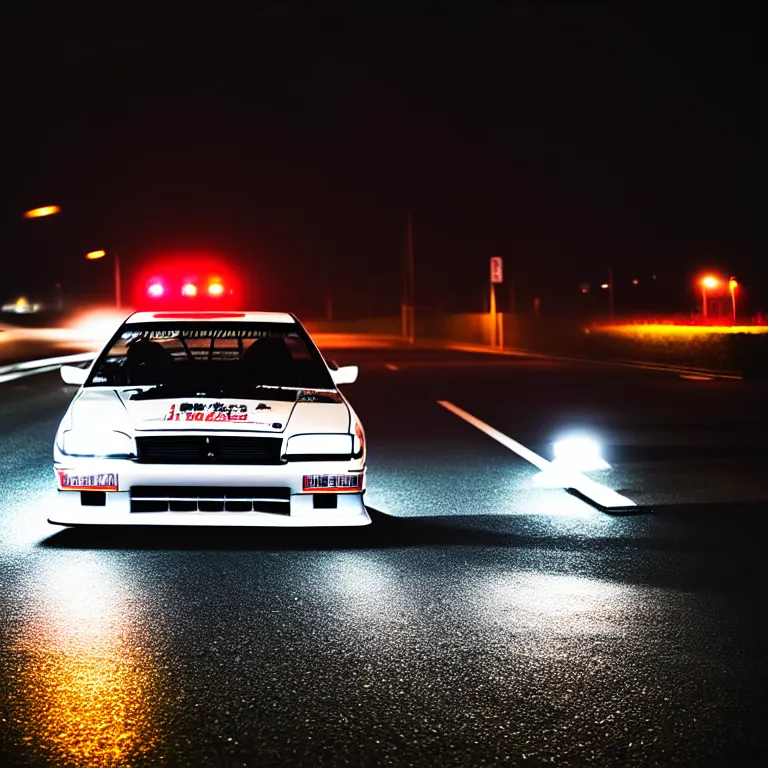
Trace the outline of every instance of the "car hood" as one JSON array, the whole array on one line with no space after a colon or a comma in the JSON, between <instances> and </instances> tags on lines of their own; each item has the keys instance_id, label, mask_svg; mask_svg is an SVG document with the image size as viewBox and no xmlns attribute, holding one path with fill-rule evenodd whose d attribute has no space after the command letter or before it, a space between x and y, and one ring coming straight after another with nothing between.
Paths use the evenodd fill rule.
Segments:
<instances>
[{"instance_id":1,"label":"car hood","mask_svg":"<svg viewBox=\"0 0 768 768\"><path fill-rule=\"evenodd\" d=\"M346 403L292 402L264 399L193 397L138 400L130 399L135 390L127 391L85 388L69 408L69 428L106 428L133 434L152 431L200 431L219 430L251 432L283 433L287 431L292 434L317 431L340 432L349 430L350 414Z\"/></svg>"}]
</instances>

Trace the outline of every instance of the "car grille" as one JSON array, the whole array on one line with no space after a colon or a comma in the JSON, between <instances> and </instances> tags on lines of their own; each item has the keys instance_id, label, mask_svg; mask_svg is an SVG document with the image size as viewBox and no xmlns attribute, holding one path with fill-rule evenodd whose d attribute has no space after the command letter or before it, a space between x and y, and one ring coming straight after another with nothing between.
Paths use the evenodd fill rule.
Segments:
<instances>
[{"instance_id":1,"label":"car grille","mask_svg":"<svg viewBox=\"0 0 768 768\"><path fill-rule=\"evenodd\" d=\"M139 513L144 512L263 512L286 515L290 514L290 489L282 487L207 487L185 486L133 486L131 490L131 512Z\"/></svg>"},{"instance_id":2,"label":"car grille","mask_svg":"<svg viewBox=\"0 0 768 768\"><path fill-rule=\"evenodd\" d=\"M138 461L144 463L179 464L280 465L281 438L264 437L180 436L140 437L136 438L138 453Z\"/></svg>"}]
</instances>

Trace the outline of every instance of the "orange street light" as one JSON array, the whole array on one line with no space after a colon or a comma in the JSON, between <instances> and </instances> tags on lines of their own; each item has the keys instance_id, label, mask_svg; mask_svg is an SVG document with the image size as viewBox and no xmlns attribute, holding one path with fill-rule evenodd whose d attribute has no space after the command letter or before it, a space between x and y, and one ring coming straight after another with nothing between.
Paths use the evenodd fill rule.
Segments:
<instances>
[{"instance_id":1,"label":"orange street light","mask_svg":"<svg viewBox=\"0 0 768 768\"><path fill-rule=\"evenodd\" d=\"M29 210L23 213L23 217L29 219L44 217L59 213L61 210L60 206L54 205L50 205Z\"/></svg>"},{"instance_id":2,"label":"orange street light","mask_svg":"<svg viewBox=\"0 0 768 768\"><path fill-rule=\"evenodd\" d=\"M715 277L711 275L707 275L701 279L702 293L702 316L705 320L708 316L707 295L707 290L708 288L712 289L717 287L720 281Z\"/></svg>"},{"instance_id":3,"label":"orange street light","mask_svg":"<svg viewBox=\"0 0 768 768\"><path fill-rule=\"evenodd\" d=\"M739 286L737 281L734 277L730 277L728 284L730 293L732 301L732 306L733 322L736 326L737 318L736 295L736 288Z\"/></svg>"},{"instance_id":4,"label":"orange street light","mask_svg":"<svg viewBox=\"0 0 768 768\"><path fill-rule=\"evenodd\" d=\"M115 302L118 309L121 307L121 281L119 260L117 252L113 251L111 253L114 260L114 275L115 297ZM85 254L85 258L88 260L97 260L106 256L107 252L104 250L95 250Z\"/></svg>"}]
</instances>

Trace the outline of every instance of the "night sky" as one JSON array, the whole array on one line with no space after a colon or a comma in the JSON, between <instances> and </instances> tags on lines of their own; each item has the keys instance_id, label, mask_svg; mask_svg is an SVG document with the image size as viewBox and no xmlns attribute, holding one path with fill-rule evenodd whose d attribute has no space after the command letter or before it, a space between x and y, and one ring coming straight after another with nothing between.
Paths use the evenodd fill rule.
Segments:
<instances>
[{"instance_id":1,"label":"night sky","mask_svg":"<svg viewBox=\"0 0 768 768\"><path fill-rule=\"evenodd\" d=\"M229 261L250 277L252 307L322 315L326 276L331 274L337 315L399 310L407 211L413 211L417 305L476 312L482 308L490 255L501 255L514 282L519 310L529 310L535 295L547 312L578 306L582 282L596 289L611 264L616 270L616 305L688 311L695 300L692 279L704 267L740 277L755 308L767 306L761 110L765 90L758 44L759 12L736 4L671 6L604 4L465 4L463 12L364 14L324 3L229 4L225 3L2 3L3 135L2 236L3 294L48 293L58 280L67 294L110 296L108 264L85 262L82 254L94 248L119 249L128 281L141 267L166 254L211 254ZM32 221L21 219L24 209L50 203L62 205L60 216Z\"/></svg>"}]
</instances>

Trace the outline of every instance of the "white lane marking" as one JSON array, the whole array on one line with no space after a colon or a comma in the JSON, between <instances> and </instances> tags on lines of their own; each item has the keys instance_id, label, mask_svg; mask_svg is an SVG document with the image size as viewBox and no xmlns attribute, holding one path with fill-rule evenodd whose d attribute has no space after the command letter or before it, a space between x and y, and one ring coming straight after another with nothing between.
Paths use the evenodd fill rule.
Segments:
<instances>
[{"instance_id":1,"label":"white lane marking","mask_svg":"<svg viewBox=\"0 0 768 768\"><path fill-rule=\"evenodd\" d=\"M385 363L385 368L392 371L396 371L400 369L397 365L389 363Z\"/></svg>"},{"instance_id":2,"label":"white lane marking","mask_svg":"<svg viewBox=\"0 0 768 768\"><path fill-rule=\"evenodd\" d=\"M557 479L559 487L570 488L577 491L594 502L600 507L608 509L633 507L637 505L631 500L576 471L563 471L553 466L553 463L469 413L448 401L438 400L438 404L453 413L506 447L542 471L551 474L552 478Z\"/></svg>"},{"instance_id":3,"label":"white lane marking","mask_svg":"<svg viewBox=\"0 0 768 768\"><path fill-rule=\"evenodd\" d=\"M705 375L695 374L679 374L679 378L683 379L695 381L710 381L714 379L714 377Z\"/></svg>"}]
</instances>

